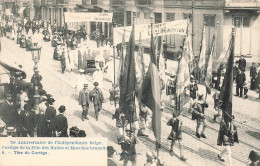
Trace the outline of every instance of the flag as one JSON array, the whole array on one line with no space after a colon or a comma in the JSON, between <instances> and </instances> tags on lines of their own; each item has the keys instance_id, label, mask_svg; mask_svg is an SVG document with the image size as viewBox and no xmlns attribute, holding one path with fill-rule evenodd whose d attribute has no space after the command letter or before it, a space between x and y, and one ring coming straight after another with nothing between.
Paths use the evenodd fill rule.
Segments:
<instances>
[{"instance_id":1,"label":"flag","mask_svg":"<svg viewBox=\"0 0 260 166\"><path fill-rule=\"evenodd\" d=\"M188 46L189 48L189 38L187 35L184 40L182 55L178 66L176 85L176 108L176 112L178 115L182 112L183 108L183 107L189 100L189 96L188 92L190 84L190 80L189 63L189 57L190 52Z\"/></svg>"},{"instance_id":2,"label":"flag","mask_svg":"<svg viewBox=\"0 0 260 166\"><path fill-rule=\"evenodd\" d=\"M118 70L119 68L118 76L119 88L121 85L123 76L125 65L126 48L125 37L125 32L122 36L122 41L120 51L119 67Z\"/></svg>"},{"instance_id":3,"label":"flag","mask_svg":"<svg viewBox=\"0 0 260 166\"><path fill-rule=\"evenodd\" d=\"M193 51L192 46L191 37L189 34L187 37L187 49L186 47L187 51L187 52L189 60L189 65L190 73L192 73L195 67L195 60Z\"/></svg>"},{"instance_id":4,"label":"flag","mask_svg":"<svg viewBox=\"0 0 260 166\"><path fill-rule=\"evenodd\" d=\"M226 66L226 71L222 85L220 93L220 99L222 102L221 108L223 112L223 116L225 121L228 122L230 122L230 118L232 115L232 100L233 90L232 92L233 86L233 72L234 54L234 31L233 29L232 36L232 37L230 41L230 47L228 61Z\"/></svg>"},{"instance_id":5,"label":"flag","mask_svg":"<svg viewBox=\"0 0 260 166\"><path fill-rule=\"evenodd\" d=\"M142 103L152 110L153 114L152 115L152 127L156 141L156 147L157 151L160 147L161 139L161 119L160 100L160 82L157 65L156 64L156 58L154 45L153 38L153 33L151 35L151 45L150 62L148 70L146 74L145 79L143 84L143 88L142 93L143 91L142 99ZM151 32L153 32L153 29L152 30Z\"/></svg>"},{"instance_id":6,"label":"flag","mask_svg":"<svg viewBox=\"0 0 260 166\"><path fill-rule=\"evenodd\" d=\"M160 76L164 74L165 72L165 60L163 54L163 42L161 42L161 47L159 57L159 65L158 63L159 67L159 74Z\"/></svg>"},{"instance_id":7,"label":"flag","mask_svg":"<svg viewBox=\"0 0 260 166\"><path fill-rule=\"evenodd\" d=\"M124 66L122 76L120 82L120 96L119 105L120 109L124 112L126 117L130 123L133 122L133 110L131 105L133 105L134 101L131 99L133 99L133 95L135 92L136 75L135 72L135 58L134 54L135 50L135 36L134 34L135 30L134 26L133 26L127 49L127 54L124 61Z\"/></svg>"},{"instance_id":8,"label":"flag","mask_svg":"<svg viewBox=\"0 0 260 166\"><path fill-rule=\"evenodd\" d=\"M205 81L205 76L206 72L205 74L206 57L206 43L205 28L205 24L203 27L202 38L200 48L199 64L200 73L199 82L201 83Z\"/></svg>"},{"instance_id":9,"label":"flag","mask_svg":"<svg viewBox=\"0 0 260 166\"><path fill-rule=\"evenodd\" d=\"M205 64L209 64L208 65L206 69L205 86L206 84L207 91L210 95L211 91L211 89L210 89L212 81L212 68L213 56L215 52L215 42L216 38L214 34L212 41L211 51L208 58L208 62Z\"/></svg>"},{"instance_id":10,"label":"flag","mask_svg":"<svg viewBox=\"0 0 260 166\"><path fill-rule=\"evenodd\" d=\"M140 33L139 44L138 48L138 52L135 56L135 63L136 63L135 65L136 69L135 67L136 73L136 90L138 99L141 100L142 92L142 86L145 74L145 68L144 59L143 55L144 49L142 45L141 36L141 31Z\"/></svg>"}]
</instances>

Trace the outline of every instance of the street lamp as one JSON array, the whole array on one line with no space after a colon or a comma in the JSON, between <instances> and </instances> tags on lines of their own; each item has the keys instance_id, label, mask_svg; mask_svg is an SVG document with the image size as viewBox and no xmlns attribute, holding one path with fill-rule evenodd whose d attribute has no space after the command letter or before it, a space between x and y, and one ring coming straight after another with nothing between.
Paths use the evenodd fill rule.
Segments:
<instances>
[{"instance_id":1,"label":"street lamp","mask_svg":"<svg viewBox=\"0 0 260 166\"><path fill-rule=\"evenodd\" d=\"M35 95L33 96L34 100L34 106L37 107L38 107L40 98L38 87L38 86L40 82L41 76L37 73L39 72L38 69L38 63L40 59L41 52L41 48L43 48L37 45L39 44L35 43L34 42L34 46L30 49L31 51L32 56L32 60L33 60L35 64L34 66L33 83L35 90Z\"/></svg>"},{"instance_id":2,"label":"street lamp","mask_svg":"<svg viewBox=\"0 0 260 166\"><path fill-rule=\"evenodd\" d=\"M35 64L34 68L37 69L38 67L38 63L40 59L41 53L41 48L43 47L38 46L38 43L34 43L34 46L30 48L32 56L32 60L33 60Z\"/></svg>"}]
</instances>

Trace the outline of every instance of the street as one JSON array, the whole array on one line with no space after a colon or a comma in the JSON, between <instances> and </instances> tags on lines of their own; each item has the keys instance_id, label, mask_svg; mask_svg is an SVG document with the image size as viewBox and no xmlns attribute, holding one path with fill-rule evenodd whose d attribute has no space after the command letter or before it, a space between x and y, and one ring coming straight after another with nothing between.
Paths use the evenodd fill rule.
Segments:
<instances>
[{"instance_id":1,"label":"street","mask_svg":"<svg viewBox=\"0 0 260 166\"><path fill-rule=\"evenodd\" d=\"M40 33L35 35L39 42L39 45L42 46L41 57L39 64L39 71L43 78L42 80L43 88L54 97L56 101L54 105L56 109L61 105L65 105L67 109L65 115L68 119L69 128L75 126L86 131L87 137L107 137L107 145L112 145L119 154L121 151L120 145L117 144L117 131L115 121L111 119L114 112L114 106L109 103L109 91L112 87L108 73L104 74L103 90L105 101L100 116L99 121L95 120L93 105L90 106L89 115L89 120L82 121L81 118L82 109L77 100L77 91L75 88L75 81L76 77L79 73L77 68L70 72L67 69L63 75L61 72L60 62L53 59L53 55L54 47L51 47L51 43L42 41L42 34ZM171 117L171 112L168 106L164 111L161 118L162 126L162 145L159 156L164 161L165 165L201 165L210 166L227 164L228 163L219 161L217 156L224 147L217 146L217 140L219 128L219 123L214 122L213 116L216 112L213 106L213 100L212 96L215 91L213 90L212 94L207 96L207 101L210 107L206 109L208 124L206 132L207 139L202 138L198 139L195 134L196 121L191 120L191 114L185 111L183 115L183 134L184 156L188 159L185 163L179 159L179 152L178 143L174 148L175 157L171 157L169 153L170 146L170 142L167 138L171 130L166 124ZM236 125L238 129L239 144L235 144L232 148L233 165L246 165L250 163L248 157L250 150L260 151L260 108L258 94L254 91L249 90L248 95L248 99L245 99L233 96L233 114L235 115ZM2 46L2 50L0 54L0 58L13 63L21 64L26 72L28 82L33 74L34 61L33 63L31 52L21 48L16 44L16 40L11 40L4 37L1 40ZM138 155L137 158L137 165L143 165L146 161L146 151L153 151L155 154L155 140L152 130L148 130L149 138L141 137L139 142L136 147ZM85 74L88 81L89 89L93 89L92 74ZM123 166L123 161L119 161L120 156L115 154L115 160ZM163 99L166 104L169 102L164 92ZM116 59L116 64L120 60ZM250 74L246 71L247 76ZM236 91L233 88L233 93Z\"/></svg>"}]
</instances>

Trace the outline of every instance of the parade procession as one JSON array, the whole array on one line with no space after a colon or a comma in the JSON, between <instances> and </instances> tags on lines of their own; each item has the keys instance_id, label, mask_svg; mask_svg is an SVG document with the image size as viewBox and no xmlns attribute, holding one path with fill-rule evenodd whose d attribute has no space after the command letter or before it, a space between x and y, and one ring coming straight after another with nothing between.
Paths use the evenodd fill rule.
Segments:
<instances>
[{"instance_id":1,"label":"parade procession","mask_svg":"<svg viewBox=\"0 0 260 166\"><path fill-rule=\"evenodd\" d=\"M220 165L235 166L245 165L260 166L260 138L260 31L260 1L245 1L218 0L214 1L182 0L133 0L65 1L10 1L1 0L0 5L0 137L45 137L70 137L70 141L77 137L94 138L103 137L107 139L107 160L104 165L113 166L143 166L201 165L210 166Z\"/></svg>"}]
</instances>

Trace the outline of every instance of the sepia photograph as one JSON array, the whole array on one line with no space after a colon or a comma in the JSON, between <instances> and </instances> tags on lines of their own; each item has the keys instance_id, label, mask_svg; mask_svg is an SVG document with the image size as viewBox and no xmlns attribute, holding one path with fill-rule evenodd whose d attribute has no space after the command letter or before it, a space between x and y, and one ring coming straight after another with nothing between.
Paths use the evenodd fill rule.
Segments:
<instances>
[{"instance_id":1,"label":"sepia photograph","mask_svg":"<svg viewBox=\"0 0 260 166\"><path fill-rule=\"evenodd\" d=\"M260 0L255 0L0 0L0 166L139 166L260 166L260 10Z\"/></svg>"}]
</instances>

